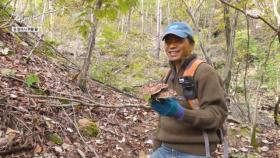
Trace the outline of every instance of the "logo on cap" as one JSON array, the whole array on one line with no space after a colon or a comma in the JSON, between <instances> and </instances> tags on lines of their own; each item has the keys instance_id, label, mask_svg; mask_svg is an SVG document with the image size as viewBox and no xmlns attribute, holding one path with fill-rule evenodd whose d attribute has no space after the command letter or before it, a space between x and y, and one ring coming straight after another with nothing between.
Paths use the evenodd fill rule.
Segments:
<instances>
[{"instance_id":1,"label":"logo on cap","mask_svg":"<svg viewBox=\"0 0 280 158\"><path fill-rule=\"evenodd\" d=\"M176 25L173 25L169 27L172 29L176 29L180 26Z\"/></svg>"}]
</instances>

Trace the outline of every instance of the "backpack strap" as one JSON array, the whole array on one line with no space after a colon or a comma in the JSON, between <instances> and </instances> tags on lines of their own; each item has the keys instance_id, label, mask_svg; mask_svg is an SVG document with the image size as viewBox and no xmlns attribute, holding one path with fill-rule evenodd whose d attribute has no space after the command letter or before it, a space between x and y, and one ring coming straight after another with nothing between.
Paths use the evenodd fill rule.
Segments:
<instances>
[{"instance_id":1,"label":"backpack strap","mask_svg":"<svg viewBox=\"0 0 280 158\"><path fill-rule=\"evenodd\" d=\"M193 77L196 71L196 70L201 63L203 63L205 62L201 60L196 58L197 59L193 59L188 65L185 70L183 74L183 76L186 76ZM199 109L199 103L197 98L193 99L187 99L188 104L189 104L192 109L197 109L195 110ZM167 81L171 73L171 69L169 69L166 74L162 79L163 84L164 83L167 83Z\"/></svg>"},{"instance_id":2,"label":"backpack strap","mask_svg":"<svg viewBox=\"0 0 280 158\"><path fill-rule=\"evenodd\" d=\"M201 63L203 63L205 62L199 59L195 59L193 60L192 60L190 64L189 64L185 70L183 75L184 77L188 76L189 77L193 77L198 67ZM188 99L187 101L189 104L191 108L196 110L199 109L199 102L197 98L193 98L195 99Z\"/></svg>"},{"instance_id":3,"label":"backpack strap","mask_svg":"<svg viewBox=\"0 0 280 158\"><path fill-rule=\"evenodd\" d=\"M227 138L225 137L223 132L222 128L219 128L220 135L222 140L223 146L224 147L223 150L224 154L224 158L228 158L229 156L229 146Z\"/></svg>"},{"instance_id":4,"label":"backpack strap","mask_svg":"<svg viewBox=\"0 0 280 158\"><path fill-rule=\"evenodd\" d=\"M193 77L198 67L201 63L203 63L205 62L199 59L193 59L189 65L187 67L184 72L183 76L189 76Z\"/></svg>"},{"instance_id":5,"label":"backpack strap","mask_svg":"<svg viewBox=\"0 0 280 158\"><path fill-rule=\"evenodd\" d=\"M171 73L171 69L169 68L165 75L162 79L161 82L163 83L167 83L167 81Z\"/></svg>"}]
</instances>

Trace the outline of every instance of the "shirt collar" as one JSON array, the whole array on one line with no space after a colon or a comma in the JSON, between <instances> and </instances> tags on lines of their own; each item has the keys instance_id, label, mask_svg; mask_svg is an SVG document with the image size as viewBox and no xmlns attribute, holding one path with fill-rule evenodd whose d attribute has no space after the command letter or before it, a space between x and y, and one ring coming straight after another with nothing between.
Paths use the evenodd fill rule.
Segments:
<instances>
[{"instance_id":1,"label":"shirt collar","mask_svg":"<svg viewBox=\"0 0 280 158\"><path fill-rule=\"evenodd\" d=\"M188 56L184 58L183 58L180 64L179 71L177 72L183 71L181 70L185 70L185 69L190 62L194 59L198 57L197 56L196 54L192 54ZM176 72L175 62L173 61L171 61L169 62L172 72Z\"/></svg>"}]
</instances>

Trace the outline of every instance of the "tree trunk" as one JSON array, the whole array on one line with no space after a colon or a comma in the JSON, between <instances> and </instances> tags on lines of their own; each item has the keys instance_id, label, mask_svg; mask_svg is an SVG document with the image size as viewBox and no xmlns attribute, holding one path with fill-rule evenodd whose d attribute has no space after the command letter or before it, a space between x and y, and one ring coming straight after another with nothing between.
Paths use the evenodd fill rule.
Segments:
<instances>
[{"instance_id":1,"label":"tree trunk","mask_svg":"<svg viewBox=\"0 0 280 158\"><path fill-rule=\"evenodd\" d=\"M250 33L249 20L248 16L246 16L247 28L247 39L248 37L247 46L247 54L245 56L245 66L244 81L244 92L245 102L248 112L248 119L251 123L251 117L250 106L248 97L247 86L247 79L249 64L249 59L250 43Z\"/></svg>"},{"instance_id":2,"label":"tree trunk","mask_svg":"<svg viewBox=\"0 0 280 158\"><path fill-rule=\"evenodd\" d=\"M170 3L172 3L168 0L167 3L167 16L166 14L167 18L167 23L170 24L171 23L171 19L170 15L171 17L170 10Z\"/></svg>"},{"instance_id":3,"label":"tree trunk","mask_svg":"<svg viewBox=\"0 0 280 158\"><path fill-rule=\"evenodd\" d=\"M225 30L226 44L227 48L226 53L226 59L224 73L224 83L227 94L229 91L231 79L231 73L232 65L234 57L235 50L234 49L235 32L237 24L238 14L238 13L236 10L235 13L234 21L231 23L229 15L229 8L230 7L226 6L224 8L224 16Z\"/></svg>"},{"instance_id":4,"label":"tree trunk","mask_svg":"<svg viewBox=\"0 0 280 158\"><path fill-rule=\"evenodd\" d=\"M142 23L141 34L141 35L143 39L144 31L144 0L141 0L141 25Z\"/></svg>"},{"instance_id":5,"label":"tree trunk","mask_svg":"<svg viewBox=\"0 0 280 158\"><path fill-rule=\"evenodd\" d=\"M278 118L279 107L280 101L280 94L278 97L278 101L276 103L274 107L274 116L275 124L278 125L279 125Z\"/></svg>"},{"instance_id":6,"label":"tree trunk","mask_svg":"<svg viewBox=\"0 0 280 158\"><path fill-rule=\"evenodd\" d=\"M278 40L280 44L280 15L278 11L278 2L280 1L276 0L273 0L273 8L274 14L276 18L277 22L277 27L278 31L277 36L278 34Z\"/></svg>"},{"instance_id":7,"label":"tree trunk","mask_svg":"<svg viewBox=\"0 0 280 158\"><path fill-rule=\"evenodd\" d=\"M124 33L124 29L125 19L123 15L122 14L121 21L121 32Z\"/></svg>"},{"instance_id":8,"label":"tree trunk","mask_svg":"<svg viewBox=\"0 0 280 158\"><path fill-rule=\"evenodd\" d=\"M13 8L14 8L14 13L18 12L17 11L17 0L15 0Z\"/></svg>"},{"instance_id":9,"label":"tree trunk","mask_svg":"<svg viewBox=\"0 0 280 158\"><path fill-rule=\"evenodd\" d=\"M127 26L125 34L125 39L127 39L128 34L130 31L131 15L132 10L130 7L127 19Z\"/></svg>"},{"instance_id":10,"label":"tree trunk","mask_svg":"<svg viewBox=\"0 0 280 158\"><path fill-rule=\"evenodd\" d=\"M41 17L40 24L40 28L43 34L44 32L43 26L45 19L45 14L47 6L47 1L44 1L43 4L43 14L42 12L43 15Z\"/></svg>"},{"instance_id":11,"label":"tree trunk","mask_svg":"<svg viewBox=\"0 0 280 158\"><path fill-rule=\"evenodd\" d=\"M194 30L197 30L197 32L199 43L200 48L206 60L209 65L213 66L213 64L210 58L209 56L208 58L207 51L205 49L205 47L202 41L204 39L203 37L205 36L201 37L200 31L199 33L200 28L199 27L198 22L195 17L195 16L192 12L190 8L187 4L188 3L184 2L186 6L187 10L186 8L186 11L189 15L190 16L193 23L195 27Z\"/></svg>"},{"instance_id":12,"label":"tree trunk","mask_svg":"<svg viewBox=\"0 0 280 158\"><path fill-rule=\"evenodd\" d=\"M53 10L53 0L49 0L48 3L49 1L49 11L51 12L50 15L50 36L52 40L53 38L53 28L54 23L53 19L54 21L53 17L53 13L54 15Z\"/></svg>"},{"instance_id":13,"label":"tree trunk","mask_svg":"<svg viewBox=\"0 0 280 158\"><path fill-rule=\"evenodd\" d=\"M91 20L93 24L92 23L91 29L87 51L87 56L84 60L83 67L81 71L81 73L79 77L78 83L81 90L85 92L88 89L86 89L88 73L91 62L91 59L94 47L95 47L95 42L96 32L97 28L98 20L95 16L94 14L93 16L93 10L91 13ZM95 10L101 9L100 8L102 3L102 0L97 0L96 4L95 5Z\"/></svg>"},{"instance_id":14,"label":"tree trunk","mask_svg":"<svg viewBox=\"0 0 280 158\"><path fill-rule=\"evenodd\" d=\"M156 56L159 60L160 52L161 48L160 47L161 40L160 36L161 30L161 0L157 0L157 34L156 38L157 42L156 51Z\"/></svg>"},{"instance_id":15,"label":"tree trunk","mask_svg":"<svg viewBox=\"0 0 280 158\"><path fill-rule=\"evenodd\" d=\"M150 28L149 26L150 30L149 31L152 36L153 34L153 27L154 29L153 22L153 16L151 12L150 14ZM150 5L149 10L152 8Z\"/></svg>"}]
</instances>

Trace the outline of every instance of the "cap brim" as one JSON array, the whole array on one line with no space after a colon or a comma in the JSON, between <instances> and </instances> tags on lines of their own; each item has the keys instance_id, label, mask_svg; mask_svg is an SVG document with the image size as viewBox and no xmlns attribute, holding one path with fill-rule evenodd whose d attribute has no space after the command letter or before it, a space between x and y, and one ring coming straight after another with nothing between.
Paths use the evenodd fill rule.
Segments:
<instances>
[{"instance_id":1,"label":"cap brim","mask_svg":"<svg viewBox=\"0 0 280 158\"><path fill-rule=\"evenodd\" d=\"M166 32L165 33L162 38L163 41L164 39L168 34L172 34L182 38L185 38L189 35L185 33L186 32L175 30L171 30Z\"/></svg>"}]
</instances>

